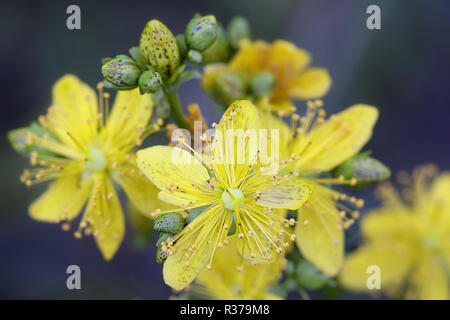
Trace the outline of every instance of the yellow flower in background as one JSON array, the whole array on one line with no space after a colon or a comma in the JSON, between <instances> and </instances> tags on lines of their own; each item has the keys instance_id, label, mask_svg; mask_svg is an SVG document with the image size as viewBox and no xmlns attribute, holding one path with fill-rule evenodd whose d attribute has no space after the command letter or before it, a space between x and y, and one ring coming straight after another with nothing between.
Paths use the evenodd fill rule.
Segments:
<instances>
[{"instance_id":1,"label":"yellow flower in background","mask_svg":"<svg viewBox=\"0 0 450 320\"><path fill-rule=\"evenodd\" d=\"M85 207L80 222L74 234L78 238L92 234L104 258L110 261L121 244L125 231L124 216L113 181L120 185L133 203L142 212L149 212L156 205L165 205L153 203L151 195L158 191L146 178L139 174L132 148L142 143L142 139L148 134L147 125L153 111L153 105L149 95L140 95L137 90L118 92L110 114L109 109L109 93L103 93L101 84L99 101L94 90L73 75L65 75L54 84L52 104L48 109L47 114L39 117L39 131L33 130L27 127L12 131L9 136L13 144L19 142L22 137L24 146L32 149L30 161L34 168L23 172L21 180L28 186L47 181L52 181L48 188L29 208L30 217L40 221L54 223L62 223L63 230L69 230L72 222Z\"/></svg>"},{"instance_id":2,"label":"yellow flower in background","mask_svg":"<svg viewBox=\"0 0 450 320\"><path fill-rule=\"evenodd\" d=\"M235 238L231 238L229 245L223 248L223 252L219 255L215 255L213 261L214 269L202 271L192 286L191 290L202 297L221 300L274 300L282 298L269 292L269 289L278 282L282 275L282 271L286 263L284 256L280 255L275 255L273 263L258 264L254 266L249 266L243 269L241 273L234 271L242 265L242 258L238 253L237 242Z\"/></svg>"},{"instance_id":3,"label":"yellow flower in background","mask_svg":"<svg viewBox=\"0 0 450 320\"><path fill-rule=\"evenodd\" d=\"M380 281L382 291L392 297L399 297L403 294L406 299L450 299L450 277L450 173L446 172L439 175L435 166L428 165L416 169L411 176L404 174L401 180L406 186L403 192L403 199L397 192L392 185L387 183L379 187L379 194L384 201L381 207L373 210L364 217L361 222L362 233L364 237L364 244L354 252L349 255L347 259L339 279L342 285L351 290L368 291L367 280L370 274L366 273L367 268L372 265L380 267Z\"/></svg>"},{"instance_id":4,"label":"yellow flower in background","mask_svg":"<svg viewBox=\"0 0 450 320\"><path fill-rule=\"evenodd\" d=\"M255 74L266 71L269 72L275 76L275 84L269 99L269 103L265 103L264 106L272 110L290 114L296 108L290 99L308 100L323 97L328 91L331 85L331 79L326 69L321 68L309 67L311 59L310 55L304 50L287 41L281 40L277 40L270 44L263 41L258 41L252 42L246 39L241 41L240 49L237 53L227 65L221 64L214 64L208 65L205 69L205 73L202 83L203 87L207 90L213 86L217 75L224 70L235 72L244 72L246 78L250 80ZM260 103L256 102L257 107L261 107Z\"/></svg>"},{"instance_id":5,"label":"yellow flower in background","mask_svg":"<svg viewBox=\"0 0 450 320\"><path fill-rule=\"evenodd\" d=\"M336 184L353 185L357 181L340 178L322 178L321 174L325 174L345 161L358 153L370 138L378 116L378 110L373 107L361 104L352 106L345 110L325 120L326 113L322 108L322 101L310 101L305 116L301 117L297 114L292 114L290 127L278 117L274 116L269 112L260 111L262 126L269 128L278 128L280 132L280 154L290 156L293 161L285 170L285 174L297 177L306 183L313 186L311 195L307 202L298 212L296 230L296 242L303 256L323 272L331 276L336 275L342 267L344 256L344 230L352 225L359 214L357 209L363 206L363 201L332 189L331 185Z\"/></svg>"},{"instance_id":6,"label":"yellow flower in background","mask_svg":"<svg viewBox=\"0 0 450 320\"><path fill-rule=\"evenodd\" d=\"M140 169L160 190L159 199L180 207L179 212L183 214L185 209L207 206L207 209L180 232L167 241L163 248L169 255L164 264L163 274L165 282L176 290L184 289L206 267L210 269L214 268L213 259L216 253L221 254L220 249L229 242L229 236L237 238L240 255L253 264L271 261L276 253L280 253L290 244L283 238L294 239L285 229L286 224L295 224L294 220L288 220L278 214L277 209L298 209L307 199L311 190L310 186L294 178L280 177L276 171L268 175L261 161L257 141L253 140L252 130L258 133L259 119L257 109L248 101L236 101L227 109L218 125L211 146L211 161L202 161L201 157L178 147L154 146L137 152L137 162ZM158 211L154 214L160 214L164 212Z\"/></svg>"}]
</instances>

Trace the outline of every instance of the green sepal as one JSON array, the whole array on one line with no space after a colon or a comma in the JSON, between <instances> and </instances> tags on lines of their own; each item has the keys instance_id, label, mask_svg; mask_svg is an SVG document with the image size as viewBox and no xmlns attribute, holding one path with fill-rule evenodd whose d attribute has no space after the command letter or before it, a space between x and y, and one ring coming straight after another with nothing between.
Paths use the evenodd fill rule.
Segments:
<instances>
[{"instance_id":1,"label":"green sepal","mask_svg":"<svg viewBox=\"0 0 450 320\"><path fill-rule=\"evenodd\" d=\"M27 134L28 132L36 135L41 138L45 135L56 139L56 137L49 131L37 123L33 122L27 127L23 127L9 131L7 135L8 140L14 150L21 155L25 157L29 157L32 152L36 152L41 155L47 155L57 157L57 154L37 146L27 144Z\"/></svg>"},{"instance_id":2,"label":"green sepal","mask_svg":"<svg viewBox=\"0 0 450 320\"><path fill-rule=\"evenodd\" d=\"M156 244L157 247L161 246L162 242L164 242L169 238L173 235L171 235L166 233L160 233L159 239L158 240Z\"/></svg>"},{"instance_id":3,"label":"green sepal","mask_svg":"<svg viewBox=\"0 0 450 320\"><path fill-rule=\"evenodd\" d=\"M186 223L188 224L195 220L198 216L202 214L209 206L204 206L200 207L194 208L189 211L187 216L186 217Z\"/></svg>"},{"instance_id":4,"label":"green sepal","mask_svg":"<svg viewBox=\"0 0 450 320\"><path fill-rule=\"evenodd\" d=\"M312 264L306 260L301 260L297 265L295 270L297 283L302 287L309 289L317 289L321 288L330 282L330 278L326 275L322 273Z\"/></svg>"}]
</instances>

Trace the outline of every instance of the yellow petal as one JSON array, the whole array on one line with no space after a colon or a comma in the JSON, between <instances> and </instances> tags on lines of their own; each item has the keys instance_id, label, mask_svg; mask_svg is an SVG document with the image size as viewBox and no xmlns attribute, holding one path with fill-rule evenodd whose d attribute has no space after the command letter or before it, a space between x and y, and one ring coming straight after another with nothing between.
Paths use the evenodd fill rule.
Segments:
<instances>
[{"instance_id":1,"label":"yellow petal","mask_svg":"<svg viewBox=\"0 0 450 320\"><path fill-rule=\"evenodd\" d=\"M304 50L299 48L290 42L282 40L276 40L272 45L267 63L267 67L277 75L277 81L284 80L294 80L302 70L309 64L311 59L309 53Z\"/></svg>"},{"instance_id":2,"label":"yellow petal","mask_svg":"<svg viewBox=\"0 0 450 320\"><path fill-rule=\"evenodd\" d=\"M185 264L187 260L185 255L197 239L198 234L190 236L190 239L195 239L192 241L186 241L184 238L182 244L177 246L175 253L174 253L168 257L164 264L163 272L163 276L165 283L176 290L181 290L191 283L204 268L209 261L214 246L204 244L198 247L198 249L191 255L189 264Z\"/></svg>"},{"instance_id":3,"label":"yellow petal","mask_svg":"<svg viewBox=\"0 0 450 320\"><path fill-rule=\"evenodd\" d=\"M151 218L151 213L152 213L159 209L163 211L174 209L176 207L158 199L158 193L161 191L145 177L137 174L133 175L128 175L126 174L121 176L116 175L114 176L115 181L121 185L130 200L137 209L143 214Z\"/></svg>"},{"instance_id":4,"label":"yellow petal","mask_svg":"<svg viewBox=\"0 0 450 320\"><path fill-rule=\"evenodd\" d=\"M325 188L318 185L314 185L308 204L302 207L298 212L298 222L295 230L296 234L296 241L299 248L304 257L312 263L319 269L330 276L336 275L342 266L344 250L344 235L342 229L338 211L335 206L330 194L325 191Z\"/></svg>"},{"instance_id":5,"label":"yellow petal","mask_svg":"<svg viewBox=\"0 0 450 320\"><path fill-rule=\"evenodd\" d=\"M421 218L426 220L430 224L436 227L443 236L449 237L450 233L450 173L443 173L435 179L431 187L430 195L424 200L425 206L422 212Z\"/></svg>"},{"instance_id":6,"label":"yellow petal","mask_svg":"<svg viewBox=\"0 0 450 320\"><path fill-rule=\"evenodd\" d=\"M124 217L118 196L110 179L103 174L97 174L94 178L95 182L94 191L90 199L86 208L85 217L87 219L92 219L93 223L94 234L95 240L105 260L111 260L118 249L124 237L125 229Z\"/></svg>"},{"instance_id":7,"label":"yellow petal","mask_svg":"<svg viewBox=\"0 0 450 320\"><path fill-rule=\"evenodd\" d=\"M263 71L270 52L270 45L265 42L261 41L250 42L249 40L245 39L240 41L240 49L229 63L229 68L235 71L244 70L248 76L252 76L256 72Z\"/></svg>"},{"instance_id":8,"label":"yellow petal","mask_svg":"<svg viewBox=\"0 0 450 320\"><path fill-rule=\"evenodd\" d=\"M249 163L255 163L259 145L259 133L258 129L260 128L259 115L254 105L249 100L239 100L230 105L222 117L219 124L217 125L213 143L212 144L212 163L218 180L227 183L232 186L243 177L247 173L241 168L247 168ZM228 172L232 172L231 176Z\"/></svg>"},{"instance_id":9,"label":"yellow petal","mask_svg":"<svg viewBox=\"0 0 450 320\"><path fill-rule=\"evenodd\" d=\"M181 199L195 202L201 200L201 194L197 188L192 185L203 186L210 177L207 170L200 161L188 152L178 147L158 146L155 146L137 151L137 163L139 168L154 185L162 191L169 192L174 196ZM177 203L172 204L177 205Z\"/></svg>"},{"instance_id":10,"label":"yellow petal","mask_svg":"<svg viewBox=\"0 0 450 320\"><path fill-rule=\"evenodd\" d=\"M312 186L308 184L298 181L291 181L272 185L268 188L261 187L259 198L258 200L255 200L255 204L266 207L273 208L281 208L294 210L300 208L308 199L310 195L312 190Z\"/></svg>"},{"instance_id":11,"label":"yellow petal","mask_svg":"<svg viewBox=\"0 0 450 320\"><path fill-rule=\"evenodd\" d=\"M300 74L291 85L289 89L289 96L298 99L305 100L323 97L328 91L331 85L331 78L327 70L322 68L309 68Z\"/></svg>"},{"instance_id":12,"label":"yellow petal","mask_svg":"<svg viewBox=\"0 0 450 320\"><path fill-rule=\"evenodd\" d=\"M310 172L327 171L332 169L359 152L371 137L373 128L378 117L378 111L375 107L359 104L351 107L333 116L322 125L314 129L305 137L300 137L295 140L293 151L297 154L301 154L301 159L297 162L297 166L300 170Z\"/></svg>"},{"instance_id":13,"label":"yellow petal","mask_svg":"<svg viewBox=\"0 0 450 320\"><path fill-rule=\"evenodd\" d=\"M447 300L450 298L449 289L449 278L443 261L439 261L438 257L431 256L427 256L422 258L422 261L414 272L411 280L412 284L408 289L406 296L408 298L426 300Z\"/></svg>"},{"instance_id":14,"label":"yellow petal","mask_svg":"<svg viewBox=\"0 0 450 320\"><path fill-rule=\"evenodd\" d=\"M64 176L51 183L47 190L36 200L30 205L29 210L30 216L34 219L41 221L56 223L64 217L66 220L71 220L76 217L86 202L91 190L91 181L89 180L81 181L80 174L74 174L76 175Z\"/></svg>"},{"instance_id":15,"label":"yellow petal","mask_svg":"<svg viewBox=\"0 0 450 320\"><path fill-rule=\"evenodd\" d=\"M388 208L378 209L371 212L364 216L361 222L361 228L365 238L370 241L379 242L386 242L386 243L402 241L408 241L418 237L422 229L422 222L420 218L412 213L404 209Z\"/></svg>"},{"instance_id":16,"label":"yellow petal","mask_svg":"<svg viewBox=\"0 0 450 320\"><path fill-rule=\"evenodd\" d=\"M413 256L410 249L402 245L395 245L391 243L390 245L374 246L366 246L358 249L347 257L343 268L340 274L339 279L340 283L348 289L360 291L370 291L367 287L367 281L370 276L374 274L374 270L368 270L368 266L378 266L380 271L380 283L381 289L395 295L400 288L412 265L413 261Z\"/></svg>"},{"instance_id":17,"label":"yellow petal","mask_svg":"<svg viewBox=\"0 0 450 320\"><path fill-rule=\"evenodd\" d=\"M261 127L265 129L271 130L273 129L278 130L279 144L279 153L281 159L286 159L288 155L288 144L291 139L291 132L289 127L280 117L274 116L271 112L260 109L259 116L261 123Z\"/></svg>"},{"instance_id":18,"label":"yellow petal","mask_svg":"<svg viewBox=\"0 0 450 320\"><path fill-rule=\"evenodd\" d=\"M141 95L138 88L134 90L118 91L114 103L106 128L106 146L111 145L115 147L130 144L130 148L134 146L141 133L145 128L153 112L153 103L150 95L146 94Z\"/></svg>"},{"instance_id":19,"label":"yellow petal","mask_svg":"<svg viewBox=\"0 0 450 320\"><path fill-rule=\"evenodd\" d=\"M73 75L65 75L56 82L53 88L53 95L52 106L49 108L46 116L41 118L41 124L53 132L61 141L75 149L79 149L79 146L72 140L76 140L79 144L83 145L87 143L96 135L97 129L97 123L96 119L97 109L97 97L94 90Z\"/></svg>"}]
</instances>

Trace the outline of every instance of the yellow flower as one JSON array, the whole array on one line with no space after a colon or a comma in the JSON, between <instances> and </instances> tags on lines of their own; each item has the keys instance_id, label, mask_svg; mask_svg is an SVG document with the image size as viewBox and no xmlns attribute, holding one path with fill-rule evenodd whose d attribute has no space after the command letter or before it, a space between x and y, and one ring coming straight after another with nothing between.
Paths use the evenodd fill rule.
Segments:
<instances>
[{"instance_id":1,"label":"yellow flower","mask_svg":"<svg viewBox=\"0 0 450 320\"><path fill-rule=\"evenodd\" d=\"M272 110L290 113L295 107L290 99L296 99L305 100L323 97L328 91L331 85L331 79L326 69L312 67L308 67L311 59L308 53L289 42L281 40L277 40L270 44L262 41L251 42L245 38L241 43L240 49L228 65L218 64L213 64L206 67L204 78L202 84L205 89L209 88L214 84L213 82L216 75L223 70L227 70L235 72L243 71L249 80L258 72L267 71L275 75L275 86L269 99L270 103L264 105Z\"/></svg>"},{"instance_id":2,"label":"yellow flower","mask_svg":"<svg viewBox=\"0 0 450 320\"><path fill-rule=\"evenodd\" d=\"M360 213L356 210L363 205L363 201L331 189L329 185L336 184L353 184L357 181L349 181L342 178L322 178L320 174L326 173L359 152L371 136L373 127L378 117L378 112L376 108L361 104L353 106L325 120L325 112L321 107L321 101L310 102L305 116L301 117L297 114L292 114L290 126L286 125L282 120L268 112L261 111L260 115L263 127L280 129L280 154L289 154L293 162L285 171L287 175L296 177L313 186L313 190L308 201L298 212L298 222L296 226L296 242L303 256L328 275L332 276L336 275L342 266L344 254L344 229L349 228Z\"/></svg>"},{"instance_id":3,"label":"yellow flower","mask_svg":"<svg viewBox=\"0 0 450 320\"><path fill-rule=\"evenodd\" d=\"M446 172L439 175L437 169L431 165L418 168L414 171L411 178L405 174L402 180L407 183L403 192L403 200L391 184L382 185L379 189L379 193L384 201L383 206L367 214L361 221L362 233L364 237L364 244L354 252L349 255L340 276L340 282L349 289L368 292L367 281L370 274L366 273L368 267L374 265L380 268L380 280L381 289L390 296L398 297L405 292L405 298L412 299L450 299L450 278L450 173Z\"/></svg>"},{"instance_id":4,"label":"yellow flower","mask_svg":"<svg viewBox=\"0 0 450 320\"><path fill-rule=\"evenodd\" d=\"M289 221L275 213L276 209L298 209L307 198L310 192L310 186L295 179L280 178L276 171L268 175L263 165L254 132L259 128L258 114L255 107L248 101L237 101L229 107L216 127L214 139L211 145L211 161L201 161L198 156L178 147L154 146L137 152L137 162L140 169L160 190L159 199L180 207L180 212L194 207L209 206L206 210L174 237L166 242L167 246L162 248L170 254L164 264L163 274L166 283L179 291L190 283L205 266L211 269L214 255L222 247L228 243L229 236L239 238L239 249L244 258L251 259L253 263L271 260L275 252L280 253L289 243L282 240L286 233L285 224L295 224L294 220ZM234 226L236 232L230 232Z\"/></svg>"},{"instance_id":5,"label":"yellow flower","mask_svg":"<svg viewBox=\"0 0 450 320\"><path fill-rule=\"evenodd\" d=\"M239 272L234 271L242 265L242 258L238 253L237 242L235 238L231 238L228 246L224 247L222 253L215 256L213 260L214 270L205 270L201 272L192 286L192 291L206 298L222 300L276 300L282 298L269 292L270 287L276 284L282 275L282 271L285 265L285 258L281 255L275 255L273 263L258 264L254 266L247 266Z\"/></svg>"},{"instance_id":6,"label":"yellow flower","mask_svg":"<svg viewBox=\"0 0 450 320\"><path fill-rule=\"evenodd\" d=\"M142 212L152 210L151 194L158 190L141 175L135 163L135 156L131 152L134 146L141 144L143 138L148 134L147 123L152 114L153 106L149 95L140 95L137 90L118 92L114 105L109 115L109 93L103 93L101 85L99 103L94 90L73 75L65 75L54 84L52 105L48 109L47 114L39 117L39 123L46 132L42 134L37 134L25 128L17 129L25 133L27 146L39 149L31 153L31 163L35 168L24 171L21 179L27 186L46 181L53 181L48 188L29 208L30 216L36 220L53 223L63 222L63 230L70 230L70 224L85 206L80 223L74 234L76 238L92 234L105 259L111 260L121 243L124 235L124 215L113 182L118 182L135 206Z\"/></svg>"}]
</instances>

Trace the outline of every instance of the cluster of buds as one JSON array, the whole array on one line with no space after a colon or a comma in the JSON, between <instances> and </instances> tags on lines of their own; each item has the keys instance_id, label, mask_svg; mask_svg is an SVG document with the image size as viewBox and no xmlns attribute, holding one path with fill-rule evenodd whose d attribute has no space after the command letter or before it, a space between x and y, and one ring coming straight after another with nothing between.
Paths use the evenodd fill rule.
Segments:
<instances>
[{"instance_id":1,"label":"cluster of buds","mask_svg":"<svg viewBox=\"0 0 450 320\"><path fill-rule=\"evenodd\" d=\"M197 207L189 211L185 209L186 216L184 219L183 215L177 212L171 212L162 214L154 220L154 230L160 233L160 235L156 245L158 249L156 255L156 259L158 263L163 263L167 258L169 254L169 248L173 246L176 241L174 239L181 231L207 209L207 207ZM236 229L234 226L234 230Z\"/></svg>"},{"instance_id":2,"label":"cluster of buds","mask_svg":"<svg viewBox=\"0 0 450 320\"><path fill-rule=\"evenodd\" d=\"M218 70L214 74L210 85L204 87L206 93L214 100L224 106L230 105L233 101L245 99L253 100L257 100L271 95L276 81L275 77L271 72L263 71L255 73L250 79L242 72L238 72L226 69Z\"/></svg>"}]
</instances>

